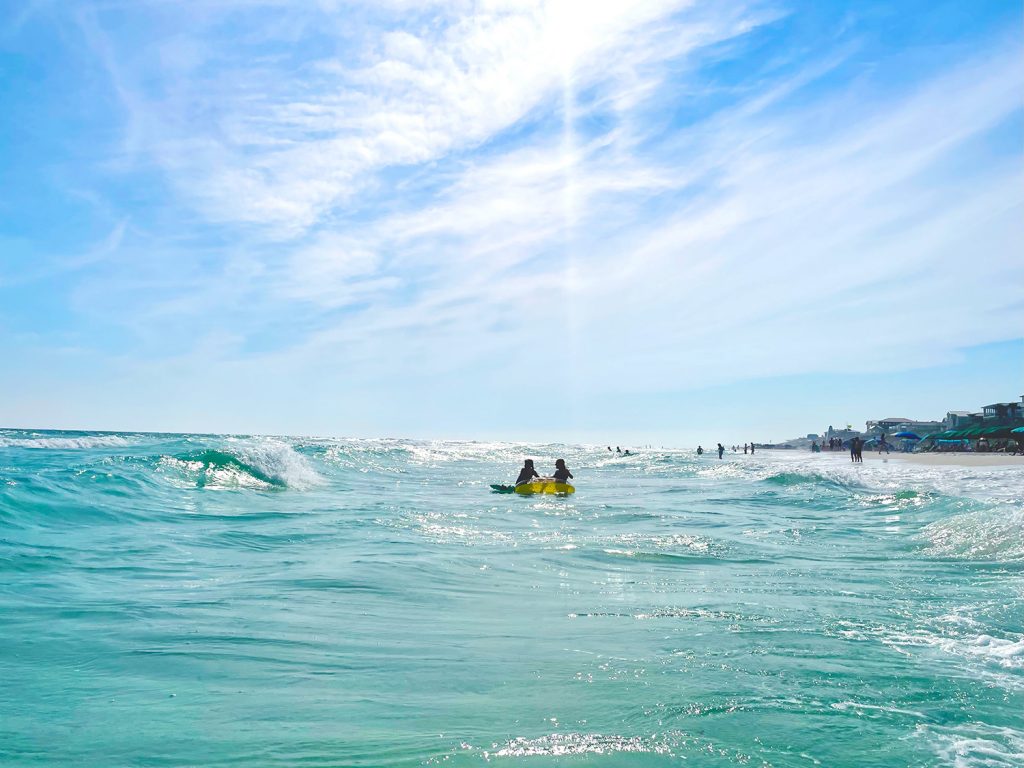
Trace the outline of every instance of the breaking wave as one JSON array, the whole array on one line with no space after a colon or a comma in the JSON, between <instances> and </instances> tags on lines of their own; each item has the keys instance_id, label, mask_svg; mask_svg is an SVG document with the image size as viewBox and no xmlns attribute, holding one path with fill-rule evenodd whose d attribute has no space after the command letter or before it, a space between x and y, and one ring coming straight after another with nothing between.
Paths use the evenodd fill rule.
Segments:
<instances>
[{"instance_id":1,"label":"breaking wave","mask_svg":"<svg viewBox=\"0 0 1024 768\"><path fill-rule=\"evenodd\" d=\"M224 449L208 449L172 456L161 457L158 463L161 469L177 476L198 487L223 488L248 488L267 489L282 488L305 489L318 485L322 479L306 458L285 443L277 441L237 442Z\"/></svg>"},{"instance_id":2,"label":"breaking wave","mask_svg":"<svg viewBox=\"0 0 1024 768\"><path fill-rule=\"evenodd\" d=\"M78 437L39 437L13 438L0 436L0 448L16 448L66 450L80 450L110 448L119 448L131 446L133 442L127 438L116 435L85 435Z\"/></svg>"},{"instance_id":3,"label":"breaking wave","mask_svg":"<svg viewBox=\"0 0 1024 768\"><path fill-rule=\"evenodd\" d=\"M979 560L1024 560L1024 509L1016 504L1000 504L986 508L941 519L926 526L920 533L929 543L927 549L930 555L945 558Z\"/></svg>"},{"instance_id":4,"label":"breaking wave","mask_svg":"<svg viewBox=\"0 0 1024 768\"><path fill-rule=\"evenodd\" d=\"M1016 768L1024 764L1024 731L1006 727L997 727L981 723L972 723L961 726L922 725L918 727L918 735L924 737L931 743L936 754L944 764L956 768Z\"/></svg>"}]
</instances>

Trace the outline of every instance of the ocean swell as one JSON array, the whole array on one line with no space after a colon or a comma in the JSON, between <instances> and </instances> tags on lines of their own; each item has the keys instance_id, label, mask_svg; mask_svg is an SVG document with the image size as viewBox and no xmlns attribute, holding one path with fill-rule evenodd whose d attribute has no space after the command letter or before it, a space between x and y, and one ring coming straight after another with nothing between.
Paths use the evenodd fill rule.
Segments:
<instances>
[{"instance_id":1,"label":"ocean swell","mask_svg":"<svg viewBox=\"0 0 1024 768\"><path fill-rule=\"evenodd\" d=\"M161 456L157 464L163 472L197 487L220 489L237 488L250 488L267 490L288 488L303 490L319 485L322 479L306 458L282 441L235 441L222 448L211 448L170 456Z\"/></svg>"},{"instance_id":2,"label":"ocean swell","mask_svg":"<svg viewBox=\"0 0 1024 768\"><path fill-rule=\"evenodd\" d=\"M936 557L959 559L1008 561L1024 559L1024 508L1012 503L1002 503L978 510L941 519L926 526L920 535L928 541L927 552Z\"/></svg>"}]
</instances>

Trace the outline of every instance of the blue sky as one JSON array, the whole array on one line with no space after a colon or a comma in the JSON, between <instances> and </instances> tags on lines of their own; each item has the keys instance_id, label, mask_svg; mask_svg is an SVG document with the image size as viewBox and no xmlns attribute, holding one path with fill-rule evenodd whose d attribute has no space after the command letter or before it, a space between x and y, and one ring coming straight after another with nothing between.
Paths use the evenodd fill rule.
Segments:
<instances>
[{"instance_id":1,"label":"blue sky","mask_svg":"<svg viewBox=\"0 0 1024 768\"><path fill-rule=\"evenodd\" d=\"M0 8L0 424L9 426L685 444L778 439L836 424L892 415L926 418L1024 394L1024 133L1022 12L1019 2L594 2L275 0L16 0Z\"/></svg>"}]
</instances>

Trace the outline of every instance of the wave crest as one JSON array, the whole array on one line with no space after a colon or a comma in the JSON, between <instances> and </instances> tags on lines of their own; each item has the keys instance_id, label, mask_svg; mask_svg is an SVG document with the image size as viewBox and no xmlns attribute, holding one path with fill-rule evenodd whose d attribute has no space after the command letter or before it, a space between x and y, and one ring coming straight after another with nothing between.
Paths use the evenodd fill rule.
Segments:
<instances>
[{"instance_id":1,"label":"wave crest","mask_svg":"<svg viewBox=\"0 0 1024 768\"><path fill-rule=\"evenodd\" d=\"M319 484L323 480L304 457L287 444L279 441L240 442L224 448L212 448L169 457L161 457L159 465L183 476L198 487L223 488L255 488L264 490L278 488L306 489Z\"/></svg>"},{"instance_id":2,"label":"wave crest","mask_svg":"<svg viewBox=\"0 0 1024 768\"><path fill-rule=\"evenodd\" d=\"M1024 509L1014 504L1001 504L993 507L957 515L936 521L927 525L920 534L929 541L928 552L934 556L961 559L1006 561L1024 559Z\"/></svg>"},{"instance_id":3,"label":"wave crest","mask_svg":"<svg viewBox=\"0 0 1024 768\"><path fill-rule=\"evenodd\" d=\"M78 437L40 437L20 438L0 437L0 448L16 448L66 450L72 450L106 448L118 448L132 445L132 441L124 437L113 435L85 435Z\"/></svg>"}]
</instances>

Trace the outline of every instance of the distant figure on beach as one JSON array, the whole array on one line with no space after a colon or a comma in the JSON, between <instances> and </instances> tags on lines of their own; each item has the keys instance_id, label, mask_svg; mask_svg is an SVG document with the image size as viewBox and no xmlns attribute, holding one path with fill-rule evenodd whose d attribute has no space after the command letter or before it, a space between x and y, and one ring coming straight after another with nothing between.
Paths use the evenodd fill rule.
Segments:
<instances>
[{"instance_id":1,"label":"distant figure on beach","mask_svg":"<svg viewBox=\"0 0 1024 768\"><path fill-rule=\"evenodd\" d=\"M851 457L851 461L856 462L862 462L862 457L863 441L858 437L853 437L850 442Z\"/></svg>"},{"instance_id":2,"label":"distant figure on beach","mask_svg":"<svg viewBox=\"0 0 1024 768\"><path fill-rule=\"evenodd\" d=\"M753 455L755 451L755 446L753 442L751 442L750 445L750 454Z\"/></svg>"},{"instance_id":3,"label":"distant figure on beach","mask_svg":"<svg viewBox=\"0 0 1024 768\"><path fill-rule=\"evenodd\" d=\"M744 443L743 450L745 456L748 452L748 444L746 443Z\"/></svg>"},{"instance_id":4,"label":"distant figure on beach","mask_svg":"<svg viewBox=\"0 0 1024 768\"><path fill-rule=\"evenodd\" d=\"M704 452L704 449L699 445L696 452L698 456L702 456Z\"/></svg>"},{"instance_id":5,"label":"distant figure on beach","mask_svg":"<svg viewBox=\"0 0 1024 768\"><path fill-rule=\"evenodd\" d=\"M563 483L567 483L569 479L575 479L567 467L564 459L556 459L556 468L553 476L556 482Z\"/></svg>"},{"instance_id":6,"label":"distant figure on beach","mask_svg":"<svg viewBox=\"0 0 1024 768\"><path fill-rule=\"evenodd\" d=\"M534 462L530 459L526 459L517 479L515 485L518 486L522 484L530 482L534 478L540 478L534 467Z\"/></svg>"},{"instance_id":7,"label":"distant figure on beach","mask_svg":"<svg viewBox=\"0 0 1024 768\"><path fill-rule=\"evenodd\" d=\"M891 453L890 452L890 444L887 442L886 435L883 433L881 434L878 450L879 455L884 449L887 454Z\"/></svg>"},{"instance_id":8,"label":"distant figure on beach","mask_svg":"<svg viewBox=\"0 0 1024 768\"><path fill-rule=\"evenodd\" d=\"M718 455L719 459L723 459L724 450L725 450L724 446L720 443L719 442L717 446L718 450Z\"/></svg>"},{"instance_id":9,"label":"distant figure on beach","mask_svg":"<svg viewBox=\"0 0 1024 768\"><path fill-rule=\"evenodd\" d=\"M812 441L811 450L811 452L816 453L817 453L821 452L821 448L818 445L816 441Z\"/></svg>"}]
</instances>

